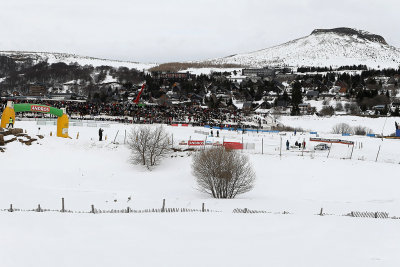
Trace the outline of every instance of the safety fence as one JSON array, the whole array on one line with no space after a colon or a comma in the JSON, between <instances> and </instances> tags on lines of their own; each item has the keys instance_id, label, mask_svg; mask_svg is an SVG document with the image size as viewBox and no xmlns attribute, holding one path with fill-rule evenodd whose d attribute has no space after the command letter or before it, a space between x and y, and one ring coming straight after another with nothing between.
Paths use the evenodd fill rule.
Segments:
<instances>
[{"instance_id":1,"label":"safety fence","mask_svg":"<svg viewBox=\"0 0 400 267\"><path fill-rule=\"evenodd\" d=\"M389 214L386 212L364 212L352 211L351 213L347 214L347 216L356 217L373 218L380 218L385 219L389 218Z\"/></svg>"},{"instance_id":2,"label":"safety fence","mask_svg":"<svg viewBox=\"0 0 400 267\"><path fill-rule=\"evenodd\" d=\"M324 216L346 216L351 217L366 218L387 219L396 219L396 220L400 219L400 217L396 217L396 216L389 217L389 213L385 212L365 212L353 211L349 213L342 215L330 214L324 213L322 208L321 208L320 212L313 215ZM274 212L262 210L253 210L246 208L237 208L233 210L233 213L252 214L294 214L287 211L279 212Z\"/></svg>"},{"instance_id":3,"label":"safety fence","mask_svg":"<svg viewBox=\"0 0 400 267\"><path fill-rule=\"evenodd\" d=\"M96 127L109 128L110 126L110 124L108 123L92 121L84 121L86 122L80 121L70 121L69 124L70 128L71 126L82 127ZM48 125L57 125L57 121L55 120L37 120L35 124L43 126Z\"/></svg>"},{"instance_id":4,"label":"safety fence","mask_svg":"<svg viewBox=\"0 0 400 267\"><path fill-rule=\"evenodd\" d=\"M161 208L133 209L129 207L122 209L112 209L108 210L102 209L98 209L93 205L87 210L76 211L65 208L64 199L63 197L62 200L61 209L45 209L39 204L37 208L29 209L14 208L12 203L8 209L0 209L0 212L6 212L10 213L17 212L39 212L37 213L50 212L70 213L79 214L130 214L128 213L136 214L159 213L223 213L224 211L213 210L205 208L205 203L202 203L201 208L197 209L193 208L172 208L166 207L166 200L163 199ZM345 214L339 214L325 213L322 207L318 213L312 215L323 216L344 216L358 218L385 219L391 219L400 220L400 217L392 216L391 218L387 212L363 212L355 211ZM262 214L285 215L294 215L294 213L288 211L278 212L263 210L255 210L247 208L234 208L231 213L240 214Z\"/></svg>"},{"instance_id":5,"label":"safety fence","mask_svg":"<svg viewBox=\"0 0 400 267\"><path fill-rule=\"evenodd\" d=\"M12 203L8 209L0 209L0 211L5 212L50 212L73 213L99 214L122 213L182 213L186 213L207 212L211 213L220 212L222 211L207 209L205 207L205 203L202 203L201 209L183 208L170 208L166 207L166 202L163 198L162 207L160 208L136 209L132 209L129 205L126 209L112 209L108 210L95 208L94 204L90 206L90 209L86 210L79 210L81 211L66 209L65 206L65 201L63 197L61 200L61 209L49 209L43 208L40 204L35 208L31 209L27 209L15 208Z\"/></svg>"}]
</instances>

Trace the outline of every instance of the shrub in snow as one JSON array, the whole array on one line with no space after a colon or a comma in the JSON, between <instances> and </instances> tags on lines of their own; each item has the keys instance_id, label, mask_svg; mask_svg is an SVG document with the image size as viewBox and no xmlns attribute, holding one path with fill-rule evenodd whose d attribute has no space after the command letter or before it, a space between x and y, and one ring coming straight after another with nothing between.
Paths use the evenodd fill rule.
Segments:
<instances>
[{"instance_id":1,"label":"shrub in snow","mask_svg":"<svg viewBox=\"0 0 400 267\"><path fill-rule=\"evenodd\" d=\"M349 110L351 115L356 115L360 114L360 108L356 103L352 103L351 105L350 103Z\"/></svg>"},{"instance_id":2,"label":"shrub in snow","mask_svg":"<svg viewBox=\"0 0 400 267\"><path fill-rule=\"evenodd\" d=\"M131 130L128 136L128 144L131 151L131 159L134 164L138 164L145 165L148 169L159 164L162 158L166 157L170 153L169 139L169 135L162 126L153 127L147 126L140 126L132 129Z\"/></svg>"},{"instance_id":3,"label":"shrub in snow","mask_svg":"<svg viewBox=\"0 0 400 267\"><path fill-rule=\"evenodd\" d=\"M336 104L335 111L343 111L344 110L343 105L341 102L337 102Z\"/></svg>"},{"instance_id":4,"label":"shrub in snow","mask_svg":"<svg viewBox=\"0 0 400 267\"><path fill-rule=\"evenodd\" d=\"M337 124L333 127L332 132L334 134L352 134L353 132L353 130L351 126L345 123L341 123Z\"/></svg>"},{"instance_id":5,"label":"shrub in snow","mask_svg":"<svg viewBox=\"0 0 400 267\"><path fill-rule=\"evenodd\" d=\"M196 177L199 190L208 194L216 198L233 198L240 194L250 191L253 188L255 179L255 174L249 161L248 157L235 151L228 151L221 147L198 151L193 157L192 168L194 176Z\"/></svg>"},{"instance_id":6,"label":"shrub in snow","mask_svg":"<svg viewBox=\"0 0 400 267\"><path fill-rule=\"evenodd\" d=\"M372 130L366 127L362 126L355 126L353 129L354 134L357 135L364 135L372 133Z\"/></svg>"},{"instance_id":7,"label":"shrub in snow","mask_svg":"<svg viewBox=\"0 0 400 267\"><path fill-rule=\"evenodd\" d=\"M331 116L335 114L334 108L331 106L323 106L323 107L320 112L321 115L324 116Z\"/></svg>"}]
</instances>

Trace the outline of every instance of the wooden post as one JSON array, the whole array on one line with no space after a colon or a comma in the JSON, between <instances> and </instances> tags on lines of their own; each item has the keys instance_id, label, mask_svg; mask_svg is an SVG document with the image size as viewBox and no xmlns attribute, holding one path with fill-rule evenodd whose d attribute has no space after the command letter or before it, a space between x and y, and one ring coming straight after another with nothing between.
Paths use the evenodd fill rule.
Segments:
<instances>
[{"instance_id":1,"label":"wooden post","mask_svg":"<svg viewBox=\"0 0 400 267\"><path fill-rule=\"evenodd\" d=\"M125 130L124 141L124 145L126 142L126 129Z\"/></svg>"},{"instance_id":2,"label":"wooden post","mask_svg":"<svg viewBox=\"0 0 400 267\"><path fill-rule=\"evenodd\" d=\"M352 156L354 148L354 144L353 143L353 147L351 152L350 159L352 159Z\"/></svg>"},{"instance_id":3,"label":"wooden post","mask_svg":"<svg viewBox=\"0 0 400 267\"><path fill-rule=\"evenodd\" d=\"M117 137L119 132L119 130L118 130L114 139L113 143L115 143Z\"/></svg>"},{"instance_id":4,"label":"wooden post","mask_svg":"<svg viewBox=\"0 0 400 267\"><path fill-rule=\"evenodd\" d=\"M321 208L320 213L320 214L318 215L323 216L323 208Z\"/></svg>"},{"instance_id":5,"label":"wooden post","mask_svg":"<svg viewBox=\"0 0 400 267\"><path fill-rule=\"evenodd\" d=\"M333 143L332 142L328 152L327 157L328 159L332 148Z\"/></svg>"},{"instance_id":6,"label":"wooden post","mask_svg":"<svg viewBox=\"0 0 400 267\"><path fill-rule=\"evenodd\" d=\"M173 132L172 135L172 140L171 147L173 148L174 139L173 136Z\"/></svg>"},{"instance_id":7,"label":"wooden post","mask_svg":"<svg viewBox=\"0 0 400 267\"><path fill-rule=\"evenodd\" d=\"M279 154L281 158L282 152L281 154L282 150L282 136L280 136L280 149L279 152L280 150Z\"/></svg>"},{"instance_id":8,"label":"wooden post","mask_svg":"<svg viewBox=\"0 0 400 267\"><path fill-rule=\"evenodd\" d=\"M64 198L62 198L62 207L61 212L65 212Z\"/></svg>"},{"instance_id":9,"label":"wooden post","mask_svg":"<svg viewBox=\"0 0 400 267\"><path fill-rule=\"evenodd\" d=\"M127 213L130 213L130 207L127 207Z\"/></svg>"},{"instance_id":10,"label":"wooden post","mask_svg":"<svg viewBox=\"0 0 400 267\"><path fill-rule=\"evenodd\" d=\"M202 203L202 212L205 212L205 203Z\"/></svg>"},{"instance_id":11,"label":"wooden post","mask_svg":"<svg viewBox=\"0 0 400 267\"><path fill-rule=\"evenodd\" d=\"M262 139L262 155L263 153L263 137Z\"/></svg>"},{"instance_id":12,"label":"wooden post","mask_svg":"<svg viewBox=\"0 0 400 267\"><path fill-rule=\"evenodd\" d=\"M161 212L165 212L165 199L163 199L163 202Z\"/></svg>"},{"instance_id":13,"label":"wooden post","mask_svg":"<svg viewBox=\"0 0 400 267\"><path fill-rule=\"evenodd\" d=\"M91 206L91 213L95 214L95 209L93 203Z\"/></svg>"},{"instance_id":14,"label":"wooden post","mask_svg":"<svg viewBox=\"0 0 400 267\"><path fill-rule=\"evenodd\" d=\"M77 139L79 139L79 133L78 131L76 138Z\"/></svg>"},{"instance_id":15,"label":"wooden post","mask_svg":"<svg viewBox=\"0 0 400 267\"><path fill-rule=\"evenodd\" d=\"M13 209L13 205L11 203L10 206L9 212L13 212L14 210Z\"/></svg>"},{"instance_id":16,"label":"wooden post","mask_svg":"<svg viewBox=\"0 0 400 267\"><path fill-rule=\"evenodd\" d=\"M376 158L376 162L377 162L380 151L381 147L381 145L379 145L379 147Z\"/></svg>"},{"instance_id":17,"label":"wooden post","mask_svg":"<svg viewBox=\"0 0 400 267\"><path fill-rule=\"evenodd\" d=\"M41 212L42 211L39 203L38 205L37 212Z\"/></svg>"}]
</instances>

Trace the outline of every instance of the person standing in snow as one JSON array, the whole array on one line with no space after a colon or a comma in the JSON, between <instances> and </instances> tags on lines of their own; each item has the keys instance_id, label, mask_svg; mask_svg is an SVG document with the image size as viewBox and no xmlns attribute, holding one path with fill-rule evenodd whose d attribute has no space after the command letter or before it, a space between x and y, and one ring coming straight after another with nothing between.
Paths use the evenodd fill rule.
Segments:
<instances>
[{"instance_id":1,"label":"person standing in snow","mask_svg":"<svg viewBox=\"0 0 400 267\"><path fill-rule=\"evenodd\" d=\"M219 137L219 130L217 130L217 137Z\"/></svg>"},{"instance_id":2,"label":"person standing in snow","mask_svg":"<svg viewBox=\"0 0 400 267\"><path fill-rule=\"evenodd\" d=\"M100 128L99 131L99 141L102 141L102 137L103 133L104 130Z\"/></svg>"},{"instance_id":3,"label":"person standing in snow","mask_svg":"<svg viewBox=\"0 0 400 267\"><path fill-rule=\"evenodd\" d=\"M286 147L288 151L289 149L289 141L287 139L286 143Z\"/></svg>"},{"instance_id":4,"label":"person standing in snow","mask_svg":"<svg viewBox=\"0 0 400 267\"><path fill-rule=\"evenodd\" d=\"M8 128L13 128L13 118L11 117L10 116L9 121Z\"/></svg>"}]
</instances>

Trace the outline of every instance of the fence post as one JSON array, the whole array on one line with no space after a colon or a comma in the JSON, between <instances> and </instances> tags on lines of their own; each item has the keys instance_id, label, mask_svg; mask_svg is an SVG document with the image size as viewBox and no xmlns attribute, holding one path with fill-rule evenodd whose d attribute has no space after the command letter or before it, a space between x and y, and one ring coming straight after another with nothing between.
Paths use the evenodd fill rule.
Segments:
<instances>
[{"instance_id":1,"label":"fence post","mask_svg":"<svg viewBox=\"0 0 400 267\"><path fill-rule=\"evenodd\" d=\"M380 151L381 147L381 145L379 145L379 147L376 158L376 162L377 162Z\"/></svg>"},{"instance_id":2,"label":"fence post","mask_svg":"<svg viewBox=\"0 0 400 267\"><path fill-rule=\"evenodd\" d=\"M125 145L126 141L126 128L125 130L124 143Z\"/></svg>"},{"instance_id":3,"label":"fence post","mask_svg":"<svg viewBox=\"0 0 400 267\"><path fill-rule=\"evenodd\" d=\"M9 212L13 212L14 210L13 209L13 205L11 203L10 206Z\"/></svg>"},{"instance_id":4,"label":"fence post","mask_svg":"<svg viewBox=\"0 0 400 267\"><path fill-rule=\"evenodd\" d=\"M165 212L165 199L163 199L163 202L161 212Z\"/></svg>"},{"instance_id":5,"label":"fence post","mask_svg":"<svg viewBox=\"0 0 400 267\"><path fill-rule=\"evenodd\" d=\"M119 130L118 130L114 139L113 143L115 144L115 142L119 132Z\"/></svg>"},{"instance_id":6,"label":"fence post","mask_svg":"<svg viewBox=\"0 0 400 267\"><path fill-rule=\"evenodd\" d=\"M263 137L262 139L262 155L263 153Z\"/></svg>"},{"instance_id":7,"label":"fence post","mask_svg":"<svg viewBox=\"0 0 400 267\"><path fill-rule=\"evenodd\" d=\"M41 208L40 204L38 204L37 212L41 212L42 211Z\"/></svg>"},{"instance_id":8,"label":"fence post","mask_svg":"<svg viewBox=\"0 0 400 267\"><path fill-rule=\"evenodd\" d=\"M64 198L62 198L62 207L61 212L65 212Z\"/></svg>"},{"instance_id":9,"label":"fence post","mask_svg":"<svg viewBox=\"0 0 400 267\"><path fill-rule=\"evenodd\" d=\"M130 207L127 207L127 213L130 213Z\"/></svg>"},{"instance_id":10,"label":"fence post","mask_svg":"<svg viewBox=\"0 0 400 267\"><path fill-rule=\"evenodd\" d=\"M332 142L328 152L327 157L328 159L332 148L333 143Z\"/></svg>"},{"instance_id":11,"label":"fence post","mask_svg":"<svg viewBox=\"0 0 400 267\"><path fill-rule=\"evenodd\" d=\"M95 214L95 209L93 203L91 206L91 213Z\"/></svg>"},{"instance_id":12,"label":"fence post","mask_svg":"<svg viewBox=\"0 0 400 267\"><path fill-rule=\"evenodd\" d=\"M352 158L352 156L354 148L354 143L353 145L350 157L351 160Z\"/></svg>"},{"instance_id":13,"label":"fence post","mask_svg":"<svg viewBox=\"0 0 400 267\"><path fill-rule=\"evenodd\" d=\"M205 203L202 203L202 212L205 212Z\"/></svg>"}]
</instances>

